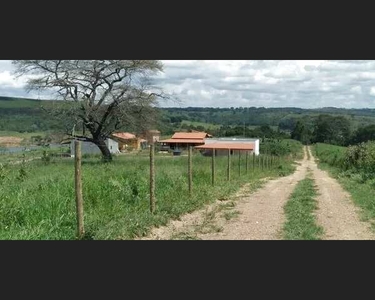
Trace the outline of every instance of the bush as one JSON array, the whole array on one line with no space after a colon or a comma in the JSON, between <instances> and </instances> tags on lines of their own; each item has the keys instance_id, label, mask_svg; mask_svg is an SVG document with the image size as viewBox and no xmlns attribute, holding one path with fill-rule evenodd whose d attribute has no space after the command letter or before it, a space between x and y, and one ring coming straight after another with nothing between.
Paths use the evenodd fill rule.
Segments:
<instances>
[{"instance_id":1,"label":"bush","mask_svg":"<svg viewBox=\"0 0 375 300\"><path fill-rule=\"evenodd\" d=\"M316 154L320 161L339 168L344 171L348 171L344 174L349 174L354 173L359 174L355 179L359 182L365 182L365 181L373 178L375 173L375 141L370 141L353 146L343 147L325 144L315 144L315 150Z\"/></svg>"},{"instance_id":2,"label":"bush","mask_svg":"<svg viewBox=\"0 0 375 300\"><path fill-rule=\"evenodd\" d=\"M302 155L302 146L301 142L295 140L287 139L282 140L274 139L268 139L260 143L260 153L265 154L279 156L285 156L290 155L293 157L301 157Z\"/></svg>"},{"instance_id":3,"label":"bush","mask_svg":"<svg viewBox=\"0 0 375 300\"><path fill-rule=\"evenodd\" d=\"M26 168L24 164L22 164L20 170L19 168L19 172L17 178L20 181L24 181L27 177L28 174L27 173Z\"/></svg>"},{"instance_id":4,"label":"bush","mask_svg":"<svg viewBox=\"0 0 375 300\"><path fill-rule=\"evenodd\" d=\"M45 149L43 152L42 161L46 164L50 163L51 159L49 155Z\"/></svg>"}]
</instances>

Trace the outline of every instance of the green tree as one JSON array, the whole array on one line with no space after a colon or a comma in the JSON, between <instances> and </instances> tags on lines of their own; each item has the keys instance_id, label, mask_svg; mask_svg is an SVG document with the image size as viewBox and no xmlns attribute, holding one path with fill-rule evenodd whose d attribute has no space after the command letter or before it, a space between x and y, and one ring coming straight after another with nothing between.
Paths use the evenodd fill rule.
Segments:
<instances>
[{"instance_id":1,"label":"green tree","mask_svg":"<svg viewBox=\"0 0 375 300\"><path fill-rule=\"evenodd\" d=\"M54 117L58 118L70 128L75 124L81 124L83 130L87 129L88 134L74 135L78 139L96 144L100 150L105 161L111 161L112 157L105 141L111 134L122 127L138 125L142 128L150 120L157 97L162 95L151 92L152 88L150 81L150 76L162 71L162 64L155 60L16 60L12 62L16 68L16 75L34 75L28 79L28 90L49 90L54 92L64 100L62 106L55 103L53 108L48 109ZM67 129L66 133L72 135L71 131Z\"/></svg>"},{"instance_id":2,"label":"green tree","mask_svg":"<svg viewBox=\"0 0 375 300\"><path fill-rule=\"evenodd\" d=\"M310 144L312 136L312 132L310 129L303 121L299 120L298 120L292 132L291 133L291 138L299 141L303 144Z\"/></svg>"},{"instance_id":3,"label":"green tree","mask_svg":"<svg viewBox=\"0 0 375 300\"><path fill-rule=\"evenodd\" d=\"M350 141L351 136L350 125L350 121L343 116L319 115L316 121L314 131L313 133L315 142L319 142L333 144L343 146L347 145Z\"/></svg>"},{"instance_id":4,"label":"green tree","mask_svg":"<svg viewBox=\"0 0 375 300\"><path fill-rule=\"evenodd\" d=\"M353 135L352 141L355 145L356 144L363 142L366 142L371 140L375 140L375 125L369 125L367 126L358 128Z\"/></svg>"}]
</instances>

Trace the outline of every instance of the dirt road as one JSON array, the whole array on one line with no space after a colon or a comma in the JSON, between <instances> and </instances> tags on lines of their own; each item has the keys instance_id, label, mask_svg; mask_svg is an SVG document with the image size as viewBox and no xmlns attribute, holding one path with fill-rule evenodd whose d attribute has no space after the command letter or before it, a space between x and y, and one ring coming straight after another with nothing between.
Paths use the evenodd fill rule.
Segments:
<instances>
[{"instance_id":1,"label":"dirt road","mask_svg":"<svg viewBox=\"0 0 375 300\"><path fill-rule=\"evenodd\" d=\"M371 229L369 223L360 221L359 215L360 215L359 209L354 205L349 193L345 191L337 181L337 180L329 176L327 172L319 169L313 158L312 157L309 166L313 172L313 176L317 185L319 194L317 198L318 206L318 210L316 211L317 223L323 227L325 232L323 239L330 240L364 240L375 239L374 233ZM310 149L307 150L311 153Z\"/></svg>"},{"instance_id":2,"label":"dirt road","mask_svg":"<svg viewBox=\"0 0 375 300\"><path fill-rule=\"evenodd\" d=\"M282 230L285 219L283 207L299 181L305 178L308 169L312 170L318 191L318 209L316 213L317 221L324 229L324 239L375 239L375 235L371 230L369 224L359 220L357 209L352 202L348 193L344 191L337 181L329 176L326 172L319 169L309 149L304 149L305 153L304 158L299 164L294 174L284 177L268 181L262 188L253 193L249 193L246 188L239 192L229 204L216 203L202 210L183 216L180 221L172 221L165 227L154 229L150 235L143 239L191 239L214 240L273 240L282 239ZM310 155L306 155L308 150Z\"/></svg>"}]
</instances>

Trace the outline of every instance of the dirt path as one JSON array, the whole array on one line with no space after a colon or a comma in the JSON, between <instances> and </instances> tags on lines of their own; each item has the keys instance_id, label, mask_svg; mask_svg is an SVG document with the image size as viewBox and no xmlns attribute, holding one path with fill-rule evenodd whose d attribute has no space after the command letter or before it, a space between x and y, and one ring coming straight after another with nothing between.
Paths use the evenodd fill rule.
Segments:
<instances>
[{"instance_id":1,"label":"dirt path","mask_svg":"<svg viewBox=\"0 0 375 300\"><path fill-rule=\"evenodd\" d=\"M305 177L308 162L306 152L304 159L300 162L295 173L291 175L268 181L263 188L251 194L244 188L234 197L240 199L234 204L216 203L216 204L203 210L182 217L181 221L173 221L166 227L154 229L151 235L145 239L171 239L173 236L182 238L187 237L208 240L220 239L229 240L267 240L280 239L282 226L285 221L283 207L298 182ZM231 216L233 217L237 216L228 220Z\"/></svg>"},{"instance_id":2,"label":"dirt path","mask_svg":"<svg viewBox=\"0 0 375 300\"><path fill-rule=\"evenodd\" d=\"M323 239L341 240L368 239L375 239L375 235L370 228L370 224L360 221L358 210L353 203L349 195L336 180L330 177L328 173L319 169L310 150L305 148L304 159L300 162L294 174L266 182L263 187L251 193L251 187L247 186L236 195L226 202L218 201L202 210L184 216L178 221L172 221L166 227L155 228L149 236L142 239L191 239L214 240L271 240L282 239L282 230L285 220L283 207L298 182L305 178L307 171L311 169L318 191L318 209L316 213L317 223L325 229Z\"/></svg>"},{"instance_id":3,"label":"dirt path","mask_svg":"<svg viewBox=\"0 0 375 300\"><path fill-rule=\"evenodd\" d=\"M353 203L350 197L350 194L343 189L336 179L331 178L326 171L320 170L312 157L310 149L307 150L310 151L311 159L309 163L309 167L313 172L313 176L318 189L318 195L317 199L318 205L318 210L316 211L317 223L323 227L325 232L323 239L329 240L364 240L375 239L375 234L371 231L369 223L360 221L359 216L359 210Z\"/></svg>"}]
</instances>

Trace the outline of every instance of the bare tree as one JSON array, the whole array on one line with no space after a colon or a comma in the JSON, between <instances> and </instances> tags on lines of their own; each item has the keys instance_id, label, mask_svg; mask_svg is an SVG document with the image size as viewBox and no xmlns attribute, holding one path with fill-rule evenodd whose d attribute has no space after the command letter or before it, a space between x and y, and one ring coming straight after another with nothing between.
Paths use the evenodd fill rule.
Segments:
<instances>
[{"instance_id":1,"label":"bare tree","mask_svg":"<svg viewBox=\"0 0 375 300\"><path fill-rule=\"evenodd\" d=\"M90 141L98 146L105 161L112 161L112 155L104 141L115 131L126 126L136 127L147 124L151 117L154 105L156 105L158 97L164 97L161 93L157 93L155 88L150 84L150 77L162 71L162 65L160 61L152 60L14 60L12 64L16 67L15 76L30 75L27 86L28 90L50 90L58 95L63 101L57 101L53 103L53 108L49 107L48 111L63 122L68 130L67 134L73 135L71 128L75 125L82 126L84 133L86 128L88 134L74 135L78 139L84 141Z\"/></svg>"}]
</instances>

